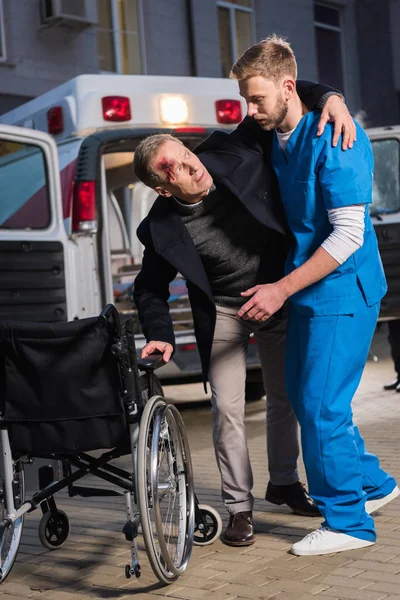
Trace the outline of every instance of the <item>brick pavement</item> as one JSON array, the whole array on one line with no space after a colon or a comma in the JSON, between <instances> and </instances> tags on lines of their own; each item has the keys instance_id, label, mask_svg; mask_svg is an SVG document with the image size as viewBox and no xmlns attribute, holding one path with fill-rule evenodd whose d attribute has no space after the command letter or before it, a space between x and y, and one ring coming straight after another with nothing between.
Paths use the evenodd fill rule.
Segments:
<instances>
[{"instance_id":1,"label":"brick pavement","mask_svg":"<svg viewBox=\"0 0 400 600\"><path fill-rule=\"evenodd\" d=\"M189 567L184 576L170 587L159 587L143 553L141 559L143 576L139 581L125 579L124 566L129 560L129 549L120 531L125 520L123 501L117 498L81 499L58 495L58 505L68 513L73 531L64 547L52 553L42 547L36 533L41 510L28 515L17 561L8 579L0 587L1 600L24 598L55 600L83 600L90 598L121 600L129 598L155 600L161 597L192 600L202 599L225 600L240 598L287 600L327 599L400 600L400 500L396 500L375 516L379 541L372 548L320 557L295 557L288 553L291 544L319 524L319 520L294 516L287 510L269 505L263 500L266 478L264 403L260 401L248 405L247 416L249 444L255 476L256 520L257 541L252 547L237 549L225 546L219 541L211 546L195 548ZM369 362L354 404L355 417L371 451L379 454L383 466L400 479L400 453L398 447L400 428L400 395L381 392L381 384L392 376L392 368L380 333L373 343L382 359L377 363ZM196 481L196 488L200 501L212 504L220 510L226 525L226 515L219 498L219 479L212 451L208 405L203 404L194 409L185 407L182 411L190 437ZM200 386L190 388L192 397L201 396Z\"/></svg>"}]
</instances>

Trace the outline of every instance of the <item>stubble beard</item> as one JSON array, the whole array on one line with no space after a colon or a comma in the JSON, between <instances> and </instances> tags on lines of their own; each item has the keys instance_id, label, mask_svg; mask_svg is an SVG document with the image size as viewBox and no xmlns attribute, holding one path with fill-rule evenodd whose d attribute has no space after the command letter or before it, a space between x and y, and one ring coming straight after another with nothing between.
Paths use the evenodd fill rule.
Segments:
<instances>
[{"instance_id":1,"label":"stubble beard","mask_svg":"<svg viewBox=\"0 0 400 600\"><path fill-rule=\"evenodd\" d=\"M275 129L279 127L286 117L288 112L288 103L281 96L278 100L277 108L274 115L269 116L267 115L258 114L259 119L258 117L257 121L264 121L264 123L259 123L262 128L266 131L270 131Z\"/></svg>"}]
</instances>

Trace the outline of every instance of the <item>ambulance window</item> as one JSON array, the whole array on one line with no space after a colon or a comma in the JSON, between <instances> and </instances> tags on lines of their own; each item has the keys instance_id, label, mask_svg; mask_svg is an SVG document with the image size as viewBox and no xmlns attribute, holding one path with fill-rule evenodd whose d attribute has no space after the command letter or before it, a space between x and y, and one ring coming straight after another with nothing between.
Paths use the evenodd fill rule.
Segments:
<instances>
[{"instance_id":1,"label":"ambulance window","mask_svg":"<svg viewBox=\"0 0 400 600\"><path fill-rule=\"evenodd\" d=\"M46 229L50 223L49 195L45 160L42 150L36 146L0 139L0 228L7 229Z\"/></svg>"},{"instance_id":2,"label":"ambulance window","mask_svg":"<svg viewBox=\"0 0 400 600\"><path fill-rule=\"evenodd\" d=\"M375 165L374 170L373 193L373 202L371 209L371 214L396 212L400 210L400 142L396 139L385 139L372 141Z\"/></svg>"}]
</instances>

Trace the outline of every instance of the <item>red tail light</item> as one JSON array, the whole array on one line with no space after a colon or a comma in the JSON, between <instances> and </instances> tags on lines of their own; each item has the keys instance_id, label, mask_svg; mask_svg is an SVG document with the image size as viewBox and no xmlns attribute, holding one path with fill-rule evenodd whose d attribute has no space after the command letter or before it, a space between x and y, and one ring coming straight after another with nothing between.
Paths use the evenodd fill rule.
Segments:
<instances>
[{"instance_id":1,"label":"red tail light","mask_svg":"<svg viewBox=\"0 0 400 600\"><path fill-rule=\"evenodd\" d=\"M223 124L230 124L239 123L242 121L242 117L241 102L238 100L217 100L216 103L216 110L217 122Z\"/></svg>"},{"instance_id":2,"label":"red tail light","mask_svg":"<svg viewBox=\"0 0 400 600\"><path fill-rule=\"evenodd\" d=\"M128 97L120 96L108 96L102 98L102 102L103 116L104 120L109 121L118 122L129 121L131 118L131 114L130 101Z\"/></svg>"},{"instance_id":3,"label":"red tail light","mask_svg":"<svg viewBox=\"0 0 400 600\"><path fill-rule=\"evenodd\" d=\"M256 343L256 338L253 336L249 338L248 344L256 344L257 342Z\"/></svg>"},{"instance_id":4,"label":"red tail light","mask_svg":"<svg viewBox=\"0 0 400 600\"><path fill-rule=\"evenodd\" d=\"M48 131L50 134L55 135L62 133L64 130L63 115L62 106L56 106L51 108L47 111L47 115Z\"/></svg>"},{"instance_id":5,"label":"red tail light","mask_svg":"<svg viewBox=\"0 0 400 600\"><path fill-rule=\"evenodd\" d=\"M178 127L173 130L177 133L204 133L206 132L206 128L202 127Z\"/></svg>"},{"instance_id":6,"label":"red tail light","mask_svg":"<svg viewBox=\"0 0 400 600\"><path fill-rule=\"evenodd\" d=\"M96 231L96 206L95 181L81 181L75 182L74 189L72 221L72 232L87 232L92 233Z\"/></svg>"},{"instance_id":7,"label":"red tail light","mask_svg":"<svg viewBox=\"0 0 400 600\"><path fill-rule=\"evenodd\" d=\"M188 344L183 344L180 346L180 350L183 351L192 351L196 350L196 344L194 343L186 343Z\"/></svg>"}]
</instances>

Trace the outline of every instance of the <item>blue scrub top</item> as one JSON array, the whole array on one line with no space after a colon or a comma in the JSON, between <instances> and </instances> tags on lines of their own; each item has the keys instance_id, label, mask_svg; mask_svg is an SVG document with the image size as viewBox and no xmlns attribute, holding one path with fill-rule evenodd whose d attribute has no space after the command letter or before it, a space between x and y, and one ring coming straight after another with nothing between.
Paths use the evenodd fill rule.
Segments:
<instances>
[{"instance_id":1,"label":"blue scrub top","mask_svg":"<svg viewBox=\"0 0 400 600\"><path fill-rule=\"evenodd\" d=\"M295 239L286 263L287 274L308 260L333 230L326 210L356 204L368 204L372 202L373 156L371 145L363 129L356 123L357 139L352 150L342 151L340 139L336 148L332 148L333 125L328 124L320 137L316 136L320 113L314 110L304 116L291 136L285 150L281 149L275 133L272 151L273 166L278 178L281 195L290 228ZM364 245L332 273L318 282L293 295L291 300L298 310L311 316L349 314L355 313L360 300L360 288L368 307L379 302L386 292L386 283L374 230L367 209L365 213Z\"/></svg>"}]
</instances>

